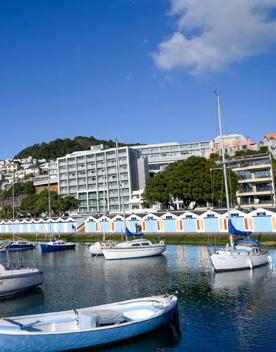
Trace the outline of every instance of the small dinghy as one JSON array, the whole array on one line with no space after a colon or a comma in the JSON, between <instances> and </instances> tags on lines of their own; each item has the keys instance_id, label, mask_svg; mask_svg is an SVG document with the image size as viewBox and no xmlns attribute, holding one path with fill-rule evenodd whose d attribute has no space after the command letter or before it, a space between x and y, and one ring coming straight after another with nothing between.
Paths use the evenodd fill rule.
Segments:
<instances>
[{"instance_id":1,"label":"small dinghy","mask_svg":"<svg viewBox=\"0 0 276 352\"><path fill-rule=\"evenodd\" d=\"M158 328L167 323L176 311L177 305L177 297L173 295L163 295L131 300L93 307L75 310L51 313L7 318L0 319L0 338L1 352L18 352L22 351L35 352L46 352L63 351L98 346L130 338L143 334Z\"/></svg>"},{"instance_id":2,"label":"small dinghy","mask_svg":"<svg viewBox=\"0 0 276 352\"><path fill-rule=\"evenodd\" d=\"M50 241L45 243L41 243L40 245L42 253L43 252L50 252L61 251L66 250L75 249L75 243L67 242L66 242L62 240L57 240L55 241Z\"/></svg>"},{"instance_id":3,"label":"small dinghy","mask_svg":"<svg viewBox=\"0 0 276 352\"><path fill-rule=\"evenodd\" d=\"M109 240L107 241L96 242L90 245L88 249L91 255L94 256L103 256L103 249L107 248L111 248L115 247L117 243L116 241Z\"/></svg>"}]
</instances>

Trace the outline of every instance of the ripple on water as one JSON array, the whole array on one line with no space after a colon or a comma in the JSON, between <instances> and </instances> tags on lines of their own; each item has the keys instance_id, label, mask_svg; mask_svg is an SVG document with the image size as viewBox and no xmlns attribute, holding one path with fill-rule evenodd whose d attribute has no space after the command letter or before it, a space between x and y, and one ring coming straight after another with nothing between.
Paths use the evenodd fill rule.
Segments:
<instances>
[{"instance_id":1,"label":"ripple on water","mask_svg":"<svg viewBox=\"0 0 276 352\"><path fill-rule=\"evenodd\" d=\"M272 268L267 266L250 271L214 274L209 264L207 246L169 245L165 256L152 258L115 261L105 261L103 257L92 258L86 255L85 245L78 245L75 251L42 254L37 250L23 253L24 259L40 266L45 275L45 282L42 287L8 300L0 301L1 315L17 315L71 309L139 297L178 291L179 303L179 316L167 326L159 330L133 340L98 349L102 351L213 351L248 351L273 350L275 345L274 330L276 323L276 270L276 250L271 251L273 261Z\"/></svg>"}]
</instances>

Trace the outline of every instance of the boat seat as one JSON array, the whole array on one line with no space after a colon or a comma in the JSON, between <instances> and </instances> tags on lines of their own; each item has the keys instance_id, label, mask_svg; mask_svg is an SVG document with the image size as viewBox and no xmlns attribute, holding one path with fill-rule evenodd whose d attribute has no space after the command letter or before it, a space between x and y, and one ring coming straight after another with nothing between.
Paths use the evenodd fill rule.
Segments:
<instances>
[{"instance_id":1,"label":"boat seat","mask_svg":"<svg viewBox=\"0 0 276 352\"><path fill-rule=\"evenodd\" d=\"M112 325L122 323L126 321L126 317L119 311L108 309L102 309L100 310L93 310L81 313L79 313L79 327L81 330L84 329L89 329L97 327Z\"/></svg>"},{"instance_id":2,"label":"boat seat","mask_svg":"<svg viewBox=\"0 0 276 352\"><path fill-rule=\"evenodd\" d=\"M0 325L0 329L11 330L17 329L21 330L32 331L41 331L40 326L43 326L51 324L60 323L70 323L76 321L76 318L65 317L63 318L55 318L47 320L38 320L28 324L22 324L12 319L7 318L3 318L3 319L6 323L2 325L1 323Z\"/></svg>"}]
</instances>

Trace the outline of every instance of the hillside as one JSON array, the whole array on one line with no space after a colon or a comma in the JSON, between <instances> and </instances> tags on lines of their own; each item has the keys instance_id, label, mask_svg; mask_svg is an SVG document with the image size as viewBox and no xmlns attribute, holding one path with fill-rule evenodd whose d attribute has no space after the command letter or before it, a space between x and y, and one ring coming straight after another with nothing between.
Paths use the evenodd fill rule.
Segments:
<instances>
[{"instance_id":1,"label":"hillside","mask_svg":"<svg viewBox=\"0 0 276 352\"><path fill-rule=\"evenodd\" d=\"M89 150L92 145L103 144L107 145L109 147L115 147L116 144L115 141L109 140L99 140L92 136L90 137L77 136L73 139L57 139L48 143L35 144L31 146L24 149L14 156L14 159L18 159L25 158L31 156L36 159L44 159L49 160L58 158L75 151ZM138 143L134 144L129 144L119 143L119 146L132 145L138 145Z\"/></svg>"}]
</instances>

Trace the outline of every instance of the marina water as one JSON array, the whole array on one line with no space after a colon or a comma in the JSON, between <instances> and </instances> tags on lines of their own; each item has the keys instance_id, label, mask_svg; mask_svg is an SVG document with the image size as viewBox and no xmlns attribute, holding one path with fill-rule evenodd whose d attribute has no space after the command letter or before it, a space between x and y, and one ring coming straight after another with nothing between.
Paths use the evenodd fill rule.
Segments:
<instances>
[{"instance_id":1,"label":"marina water","mask_svg":"<svg viewBox=\"0 0 276 352\"><path fill-rule=\"evenodd\" d=\"M75 251L68 251L42 254L38 249L23 253L23 259L39 266L44 271L45 281L42 287L16 297L0 301L1 316L10 316L72 309L118 301L178 291L179 303L179 314L170 324L161 329L135 339L96 349L103 351L154 351L158 352L173 351L249 351L274 350L276 342L274 331L276 323L276 250L271 249L272 265L255 269L251 271L244 271L214 274L210 265L206 246L190 245L168 245L166 255L155 258L107 261L102 257L91 258L85 245L78 244ZM21 255L14 253L15 259L22 260Z\"/></svg>"}]
</instances>

